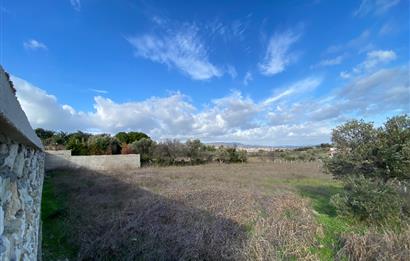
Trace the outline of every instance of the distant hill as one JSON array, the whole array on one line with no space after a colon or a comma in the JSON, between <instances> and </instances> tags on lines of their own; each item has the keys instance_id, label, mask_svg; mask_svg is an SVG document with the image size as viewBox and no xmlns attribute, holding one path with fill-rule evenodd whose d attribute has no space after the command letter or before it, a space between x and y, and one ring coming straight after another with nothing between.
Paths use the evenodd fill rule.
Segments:
<instances>
[{"instance_id":1,"label":"distant hill","mask_svg":"<svg viewBox=\"0 0 410 261\"><path fill-rule=\"evenodd\" d=\"M278 146L260 145L254 145L246 144L235 142L212 142L208 143L205 144L209 145L216 146L233 147L250 148L291 148L296 148L303 147L305 146L286 145Z\"/></svg>"}]
</instances>

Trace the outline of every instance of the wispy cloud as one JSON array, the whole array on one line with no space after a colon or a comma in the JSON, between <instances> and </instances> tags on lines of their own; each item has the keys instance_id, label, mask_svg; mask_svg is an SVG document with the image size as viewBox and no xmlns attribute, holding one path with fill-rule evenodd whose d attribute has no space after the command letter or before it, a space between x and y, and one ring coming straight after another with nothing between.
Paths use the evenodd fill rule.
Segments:
<instances>
[{"instance_id":1,"label":"wispy cloud","mask_svg":"<svg viewBox=\"0 0 410 261\"><path fill-rule=\"evenodd\" d=\"M281 90L271 97L267 99L263 102L263 105L267 106L275 102L288 96L298 94L302 94L311 91L315 89L321 84L322 80L322 78L316 77L309 77L302 80L296 82L292 84L288 87L284 89Z\"/></svg>"},{"instance_id":2,"label":"wispy cloud","mask_svg":"<svg viewBox=\"0 0 410 261\"><path fill-rule=\"evenodd\" d=\"M249 82L253 80L253 78L252 73L248 71L245 75L243 80L243 84L246 85L248 85Z\"/></svg>"},{"instance_id":3,"label":"wispy cloud","mask_svg":"<svg viewBox=\"0 0 410 261\"><path fill-rule=\"evenodd\" d=\"M235 79L237 76L237 72L234 66L230 65L227 65L226 73L227 73L232 77L230 78Z\"/></svg>"},{"instance_id":4,"label":"wispy cloud","mask_svg":"<svg viewBox=\"0 0 410 261\"><path fill-rule=\"evenodd\" d=\"M108 94L108 91L106 90L98 89L94 89L92 88L88 90L90 90L90 91L101 94Z\"/></svg>"},{"instance_id":5,"label":"wispy cloud","mask_svg":"<svg viewBox=\"0 0 410 261\"><path fill-rule=\"evenodd\" d=\"M317 64L312 67L324 67L337 65L341 64L345 57L344 55L340 55L333 58L327 59L325 59L322 60Z\"/></svg>"},{"instance_id":6,"label":"wispy cloud","mask_svg":"<svg viewBox=\"0 0 410 261\"><path fill-rule=\"evenodd\" d=\"M332 45L327 48L326 53L334 53L343 52L347 50L356 50L360 53L370 50L372 46L370 42L371 32L370 30L364 30L361 34L345 43L340 44Z\"/></svg>"},{"instance_id":7,"label":"wispy cloud","mask_svg":"<svg viewBox=\"0 0 410 261\"><path fill-rule=\"evenodd\" d=\"M23 43L24 48L28 50L46 50L48 49L46 45L45 44L34 39L31 39Z\"/></svg>"},{"instance_id":8,"label":"wispy cloud","mask_svg":"<svg viewBox=\"0 0 410 261\"><path fill-rule=\"evenodd\" d=\"M379 33L380 36L385 36L393 33L397 31L397 25L396 25L391 21L384 23L382 27L380 28Z\"/></svg>"},{"instance_id":9,"label":"wispy cloud","mask_svg":"<svg viewBox=\"0 0 410 261\"><path fill-rule=\"evenodd\" d=\"M287 66L296 60L296 54L289 52L292 45L300 38L300 34L296 34L290 31L287 31L282 33L277 33L270 38L264 59L259 65L260 70L262 74L270 76L277 74L284 71Z\"/></svg>"},{"instance_id":10,"label":"wispy cloud","mask_svg":"<svg viewBox=\"0 0 410 261\"><path fill-rule=\"evenodd\" d=\"M381 65L383 65L395 60L396 60L397 56L395 52L392 50L375 50L373 51L367 52L366 57L363 62L360 63L353 67L353 68L350 72L346 71L343 71L339 74L341 78L346 79L348 79L356 75L372 71Z\"/></svg>"},{"instance_id":11,"label":"wispy cloud","mask_svg":"<svg viewBox=\"0 0 410 261\"><path fill-rule=\"evenodd\" d=\"M357 16L364 16L370 14L374 14L378 15L382 14L386 12L391 8L398 4L401 0L362 0L359 7L354 11L354 15Z\"/></svg>"},{"instance_id":12,"label":"wispy cloud","mask_svg":"<svg viewBox=\"0 0 410 261\"><path fill-rule=\"evenodd\" d=\"M198 28L194 25L184 25L175 30L170 29L162 31L161 34L148 34L140 36L126 38L135 49L135 53L137 57L142 57L158 63L164 64L171 68L176 68L193 79L196 80L206 80L215 77L219 77L223 74L222 70L210 62L208 51L201 39L198 33Z\"/></svg>"},{"instance_id":13,"label":"wispy cloud","mask_svg":"<svg viewBox=\"0 0 410 261\"><path fill-rule=\"evenodd\" d=\"M225 42L232 41L238 42L239 41L244 41L246 32L249 28L251 21L252 14L248 14L246 17L239 19L233 20L232 22L228 22L222 21L217 18L205 24L204 28L208 30L211 36L220 36Z\"/></svg>"},{"instance_id":14,"label":"wispy cloud","mask_svg":"<svg viewBox=\"0 0 410 261\"><path fill-rule=\"evenodd\" d=\"M80 0L70 0L70 3L74 10L79 12L80 10L81 12L81 4Z\"/></svg>"}]
</instances>

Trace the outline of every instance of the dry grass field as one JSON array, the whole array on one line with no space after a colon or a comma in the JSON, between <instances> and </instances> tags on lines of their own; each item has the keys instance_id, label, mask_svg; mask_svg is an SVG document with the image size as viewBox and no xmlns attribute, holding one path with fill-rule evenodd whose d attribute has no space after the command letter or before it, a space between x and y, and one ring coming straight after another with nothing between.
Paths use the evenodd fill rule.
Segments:
<instances>
[{"instance_id":1,"label":"dry grass field","mask_svg":"<svg viewBox=\"0 0 410 261\"><path fill-rule=\"evenodd\" d=\"M85 170L57 171L48 174L45 183L43 202L44 242L43 251L44 261L65 258L80 260L282 260L300 259L307 260L332 259L342 255L341 259L355 255L364 255L364 261L368 257L384 257L380 255L366 256L367 252L352 246L351 228L335 216L335 212L329 203L330 196L339 191L340 185L322 172L319 162L279 163L252 162L244 164L213 164L179 167L150 167L127 173L94 172ZM392 248L396 252L398 261L409 253L393 244ZM346 237L346 246L339 246L338 236L342 234ZM360 247L366 249L366 235L362 235Z\"/></svg>"}]
</instances>

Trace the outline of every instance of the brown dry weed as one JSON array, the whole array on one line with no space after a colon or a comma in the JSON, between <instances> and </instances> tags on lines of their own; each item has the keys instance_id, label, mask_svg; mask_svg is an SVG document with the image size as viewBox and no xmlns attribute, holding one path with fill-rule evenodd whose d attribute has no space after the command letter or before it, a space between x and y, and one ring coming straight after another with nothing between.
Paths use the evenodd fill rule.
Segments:
<instances>
[{"instance_id":1,"label":"brown dry weed","mask_svg":"<svg viewBox=\"0 0 410 261\"><path fill-rule=\"evenodd\" d=\"M187 167L145 168L131 172L94 172L86 170L72 170L56 176L54 180L56 188L67 196L69 207L68 221L73 229L72 243L79 246L78 260L88 259L107 260L117 259L126 260L144 259L152 260L270 260L296 258L310 260L318 259L309 252L309 248L315 244L315 238L321 230L314 217L308 201L299 197L288 188L272 183L271 179L319 178L326 180L330 178L322 174L318 163L271 164L273 163L251 163L224 165L214 164Z\"/></svg>"}]
</instances>

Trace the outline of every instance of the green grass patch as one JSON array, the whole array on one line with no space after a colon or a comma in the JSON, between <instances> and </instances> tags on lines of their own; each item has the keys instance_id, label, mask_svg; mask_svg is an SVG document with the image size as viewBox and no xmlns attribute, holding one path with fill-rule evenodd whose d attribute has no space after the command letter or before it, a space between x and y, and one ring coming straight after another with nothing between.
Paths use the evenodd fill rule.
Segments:
<instances>
[{"instance_id":1,"label":"green grass patch","mask_svg":"<svg viewBox=\"0 0 410 261\"><path fill-rule=\"evenodd\" d=\"M363 231L367 228L363 225L355 223L351 220L337 216L336 209L330 202L332 196L343 191L343 187L340 182L332 180L307 178L308 179L280 179L272 180L270 184L285 184L296 189L299 194L310 199L316 215L317 222L323 226L323 234L317 237L317 246L311 248L310 251L318 256L322 260L333 260L337 252L340 248L340 237L342 233Z\"/></svg>"},{"instance_id":2,"label":"green grass patch","mask_svg":"<svg viewBox=\"0 0 410 261\"><path fill-rule=\"evenodd\" d=\"M42 228L42 248L43 260L57 260L72 259L77 252L75 247L68 243L68 231L70 231L69 226L66 221L67 209L64 198L60 195L56 194L55 188L53 182L54 175L62 175L59 173L53 172L51 173L47 173L44 180L43 188L41 212Z\"/></svg>"}]
</instances>

